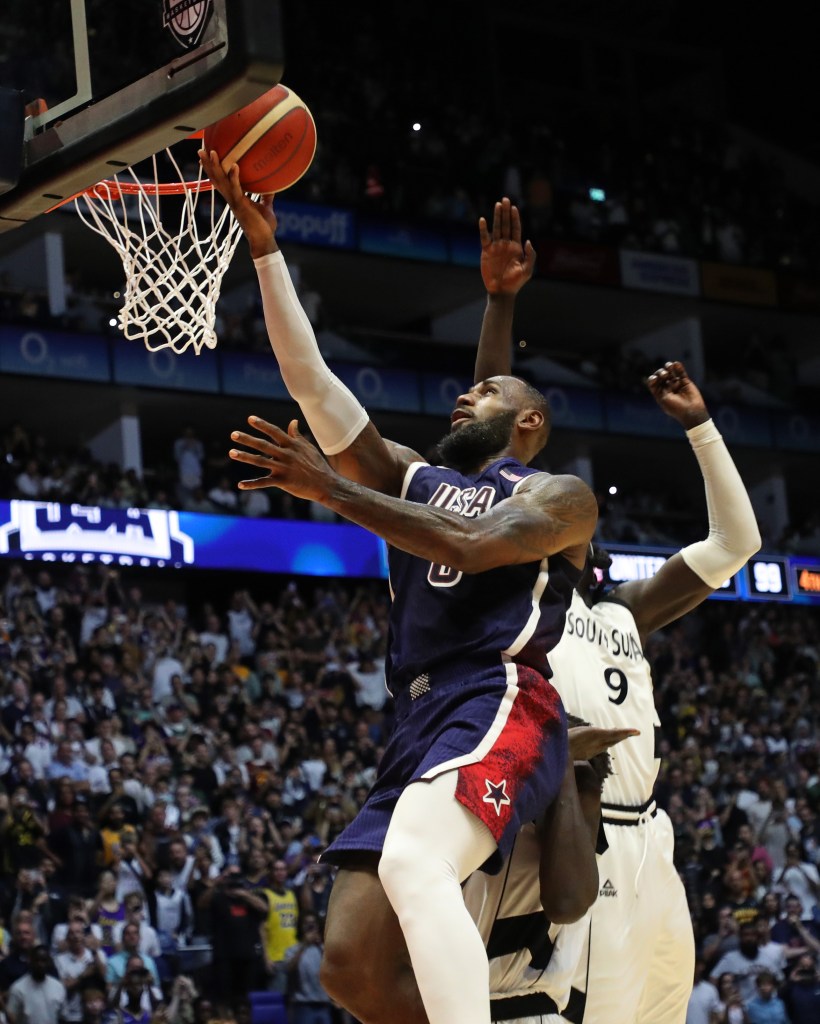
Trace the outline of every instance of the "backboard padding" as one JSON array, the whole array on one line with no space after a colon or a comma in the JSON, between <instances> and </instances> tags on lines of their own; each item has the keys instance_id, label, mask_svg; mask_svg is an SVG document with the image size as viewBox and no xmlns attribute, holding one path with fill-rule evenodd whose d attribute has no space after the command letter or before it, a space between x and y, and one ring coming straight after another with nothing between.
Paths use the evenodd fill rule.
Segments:
<instances>
[{"instance_id":1,"label":"backboard padding","mask_svg":"<svg viewBox=\"0 0 820 1024\"><path fill-rule=\"evenodd\" d=\"M90 45L90 84L95 97L90 101L79 91L78 109L69 109L55 121L48 111L27 124L29 136L24 144L22 172L18 186L0 197L0 231L9 230L61 203L66 199L127 166L131 166L257 98L280 80L284 64L278 0L204 0L210 15L199 40L188 51L176 38L158 50L165 63L133 81L126 80L141 69L129 70L124 60L124 84L118 81L116 67L106 75L94 72L95 47ZM132 5L157 20L187 6L170 0L132 0ZM97 20L106 9L116 18L123 12L119 4L97 0L72 0L72 6L84 3ZM71 83L72 88L81 86L79 72Z\"/></svg>"}]
</instances>

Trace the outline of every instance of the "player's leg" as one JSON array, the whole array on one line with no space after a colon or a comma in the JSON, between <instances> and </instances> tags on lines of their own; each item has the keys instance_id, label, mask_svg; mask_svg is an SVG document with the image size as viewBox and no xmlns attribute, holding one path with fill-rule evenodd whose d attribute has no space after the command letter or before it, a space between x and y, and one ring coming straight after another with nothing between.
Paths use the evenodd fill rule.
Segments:
<instances>
[{"instance_id":1,"label":"player's leg","mask_svg":"<svg viewBox=\"0 0 820 1024\"><path fill-rule=\"evenodd\" d=\"M573 985L586 994L583 1017L584 1024L634 1024L644 983L649 942L636 925L638 918L637 903L646 897L644 890L639 897L635 890L635 880L642 860L643 846L642 828L607 827L608 850L599 857L599 895L591 910L588 955L582 958Z\"/></svg>"},{"instance_id":2,"label":"player's leg","mask_svg":"<svg viewBox=\"0 0 820 1024\"><path fill-rule=\"evenodd\" d=\"M331 997L364 1024L424 1024L426 1017L410 962L405 941L395 913L386 896L377 872L378 855L361 854L356 867L340 869L333 886L326 919L321 977L323 986Z\"/></svg>"},{"instance_id":3,"label":"player's leg","mask_svg":"<svg viewBox=\"0 0 820 1024\"><path fill-rule=\"evenodd\" d=\"M684 887L673 863L674 838L671 823L664 813L653 822L653 839L661 843L652 870L656 876L653 887L657 900L654 910L659 926L652 945L652 955L647 967L647 976L635 1024L683 1024L692 987L695 957L694 935Z\"/></svg>"},{"instance_id":4,"label":"player's leg","mask_svg":"<svg viewBox=\"0 0 820 1024\"><path fill-rule=\"evenodd\" d=\"M489 1024L489 971L486 951L473 921L464 904L460 883L496 852L496 842L488 828L456 799L457 771L449 771L428 782L413 783L401 794L388 829L378 874L401 925L421 996L430 1024Z\"/></svg>"}]
</instances>

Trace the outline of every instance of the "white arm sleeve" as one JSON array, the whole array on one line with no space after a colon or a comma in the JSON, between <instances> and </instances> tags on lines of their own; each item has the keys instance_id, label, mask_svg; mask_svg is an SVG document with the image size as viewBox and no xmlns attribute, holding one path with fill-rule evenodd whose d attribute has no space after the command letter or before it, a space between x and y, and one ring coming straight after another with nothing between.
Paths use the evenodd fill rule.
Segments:
<instances>
[{"instance_id":1,"label":"white arm sleeve","mask_svg":"<svg viewBox=\"0 0 820 1024\"><path fill-rule=\"evenodd\" d=\"M741 568L761 546L761 539L751 503L739 473L712 419L687 431L687 435L699 464L704 479L709 525L709 533L707 538L682 549L680 553L689 568L712 588L716 589Z\"/></svg>"},{"instance_id":2,"label":"white arm sleeve","mask_svg":"<svg viewBox=\"0 0 820 1024\"><path fill-rule=\"evenodd\" d=\"M284 383L293 399L298 403L308 425L325 455L334 455L348 448L368 423L368 414L352 393L327 367L320 352L310 323L300 304L281 251L254 260L259 280L266 326L273 351L278 361Z\"/></svg>"}]
</instances>

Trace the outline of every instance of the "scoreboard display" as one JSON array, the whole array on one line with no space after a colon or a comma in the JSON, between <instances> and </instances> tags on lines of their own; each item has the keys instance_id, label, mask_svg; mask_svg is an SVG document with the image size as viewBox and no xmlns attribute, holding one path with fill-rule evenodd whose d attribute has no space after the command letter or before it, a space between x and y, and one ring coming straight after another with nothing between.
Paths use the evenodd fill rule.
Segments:
<instances>
[{"instance_id":1,"label":"scoreboard display","mask_svg":"<svg viewBox=\"0 0 820 1024\"><path fill-rule=\"evenodd\" d=\"M724 600L775 601L820 605L820 557L801 557L770 554L760 554L750 559L744 567L712 595L712 599ZM613 558L609 573L613 583L652 577L677 550L668 548L651 548L628 545L607 545L604 541L603 545Z\"/></svg>"}]
</instances>

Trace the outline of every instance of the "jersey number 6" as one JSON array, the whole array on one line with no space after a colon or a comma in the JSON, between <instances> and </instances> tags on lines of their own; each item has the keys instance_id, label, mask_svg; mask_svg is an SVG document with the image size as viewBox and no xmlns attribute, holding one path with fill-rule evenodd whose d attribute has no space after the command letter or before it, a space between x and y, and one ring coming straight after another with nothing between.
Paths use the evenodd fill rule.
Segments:
<instances>
[{"instance_id":1,"label":"jersey number 6","mask_svg":"<svg viewBox=\"0 0 820 1024\"><path fill-rule=\"evenodd\" d=\"M451 587L456 585L461 580L463 573L451 567L435 563L431 563L428 573L428 582L435 587Z\"/></svg>"}]
</instances>

